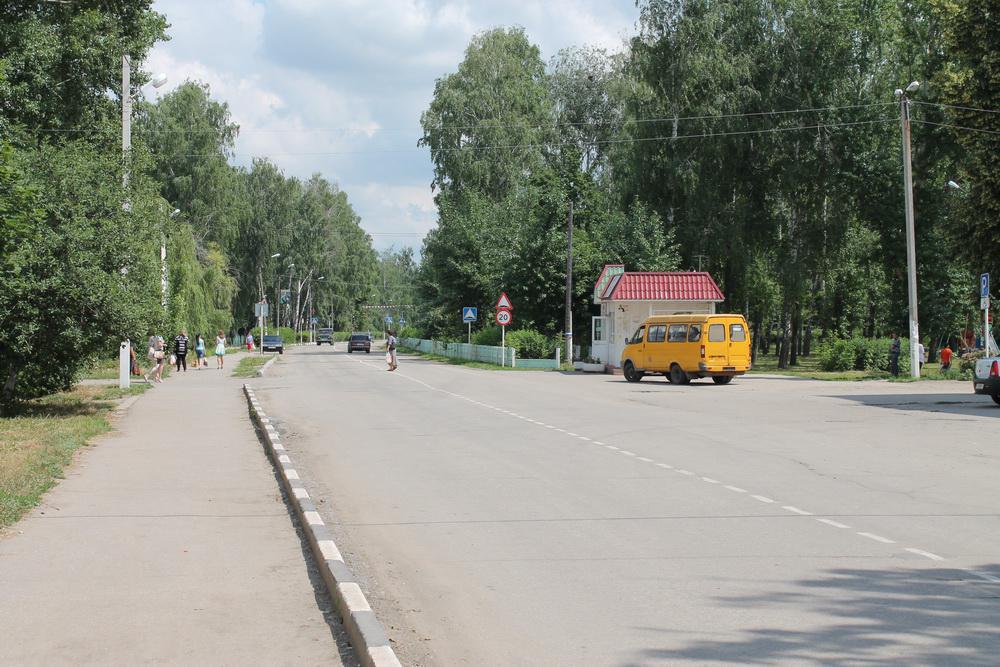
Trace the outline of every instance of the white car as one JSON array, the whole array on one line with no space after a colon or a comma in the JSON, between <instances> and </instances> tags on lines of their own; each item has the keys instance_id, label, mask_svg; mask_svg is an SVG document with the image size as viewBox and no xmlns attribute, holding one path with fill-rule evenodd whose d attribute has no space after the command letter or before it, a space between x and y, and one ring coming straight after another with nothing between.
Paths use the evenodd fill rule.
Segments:
<instances>
[{"instance_id":1,"label":"white car","mask_svg":"<svg viewBox=\"0 0 1000 667\"><path fill-rule=\"evenodd\" d=\"M989 395L997 405L1000 405L1000 357L995 356L978 359L975 366L973 382L975 393Z\"/></svg>"}]
</instances>

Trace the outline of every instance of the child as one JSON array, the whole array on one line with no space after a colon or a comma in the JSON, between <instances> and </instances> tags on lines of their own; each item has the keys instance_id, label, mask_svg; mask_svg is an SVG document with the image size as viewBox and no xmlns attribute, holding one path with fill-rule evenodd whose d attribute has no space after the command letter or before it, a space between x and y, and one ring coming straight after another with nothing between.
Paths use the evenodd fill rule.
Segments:
<instances>
[{"instance_id":1,"label":"child","mask_svg":"<svg viewBox=\"0 0 1000 667\"><path fill-rule=\"evenodd\" d=\"M207 366L207 359L205 359L205 340L199 332L196 336L196 342L195 349L197 357L197 366L199 369L203 366Z\"/></svg>"}]
</instances>

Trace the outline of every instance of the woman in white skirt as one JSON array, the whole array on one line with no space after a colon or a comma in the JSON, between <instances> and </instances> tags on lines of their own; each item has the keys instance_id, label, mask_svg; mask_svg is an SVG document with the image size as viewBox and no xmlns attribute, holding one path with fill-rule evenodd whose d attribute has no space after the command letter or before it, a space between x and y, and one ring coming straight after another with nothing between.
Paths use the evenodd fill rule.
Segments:
<instances>
[{"instance_id":1,"label":"woman in white skirt","mask_svg":"<svg viewBox=\"0 0 1000 667\"><path fill-rule=\"evenodd\" d=\"M223 331L219 330L216 339L215 355L217 360L217 369L224 369L224 358L226 351L226 343Z\"/></svg>"}]
</instances>

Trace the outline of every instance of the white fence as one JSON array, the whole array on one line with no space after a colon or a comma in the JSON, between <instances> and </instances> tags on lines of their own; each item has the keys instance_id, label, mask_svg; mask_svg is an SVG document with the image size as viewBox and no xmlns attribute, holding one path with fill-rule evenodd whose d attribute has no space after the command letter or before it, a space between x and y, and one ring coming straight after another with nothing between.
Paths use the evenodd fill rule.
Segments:
<instances>
[{"instance_id":1,"label":"white fence","mask_svg":"<svg viewBox=\"0 0 1000 667\"><path fill-rule=\"evenodd\" d=\"M509 347L503 348L496 346L473 345L454 342L442 342L430 340L410 338L405 338L400 340L403 346L423 352L449 357L513 367L516 367L516 354L514 349Z\"/></svg>"}]
</instances>

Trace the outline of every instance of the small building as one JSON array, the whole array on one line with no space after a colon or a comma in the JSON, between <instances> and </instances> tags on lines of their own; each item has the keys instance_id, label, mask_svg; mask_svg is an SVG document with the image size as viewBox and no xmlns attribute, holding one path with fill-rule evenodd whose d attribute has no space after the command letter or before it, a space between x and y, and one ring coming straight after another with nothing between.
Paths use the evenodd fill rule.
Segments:
<instances>
[{"instance_id":1,"label":"small building","mask_svg":"<svg viewBox=\"0 0 1000 667\"><path fill-rule=\"evenodd\" d=\"M594 303L600 306L600 315L592 317L592 342L591 355L611 367L618 367L626 342L645 319L651 316L689 313L715 314L717 304L724 301L724 296L708 272L628 272L623 265L606 265L595 283L593 294Z\"/></svg>"}]
</instances>

